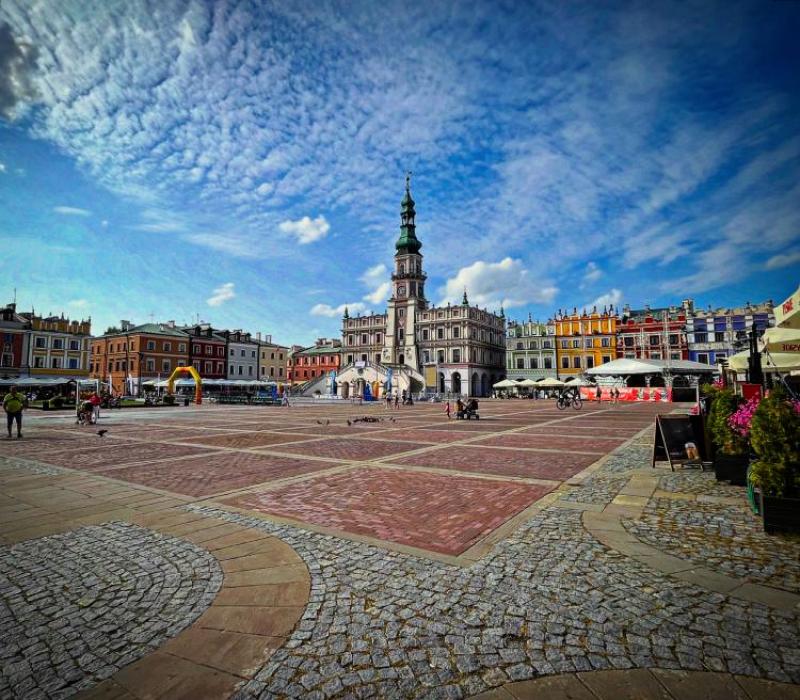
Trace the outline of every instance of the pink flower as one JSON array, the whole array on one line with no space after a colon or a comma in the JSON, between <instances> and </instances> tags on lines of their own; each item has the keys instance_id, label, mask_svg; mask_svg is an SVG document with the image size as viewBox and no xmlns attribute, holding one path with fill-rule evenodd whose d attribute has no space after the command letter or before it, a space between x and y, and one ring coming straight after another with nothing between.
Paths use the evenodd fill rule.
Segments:
<instances>
[{"instance_id":1,"label":"pink flower","mask_svg":"<svg viewBox=\"0 0 800 700\"><path fill-rule=\"evenodd\" d=\"M756 396L740 406L728 419L728 426L741 437L748 438L751 424L754 414L760 402L760 397Z\"/></svg>"}]
</instances>

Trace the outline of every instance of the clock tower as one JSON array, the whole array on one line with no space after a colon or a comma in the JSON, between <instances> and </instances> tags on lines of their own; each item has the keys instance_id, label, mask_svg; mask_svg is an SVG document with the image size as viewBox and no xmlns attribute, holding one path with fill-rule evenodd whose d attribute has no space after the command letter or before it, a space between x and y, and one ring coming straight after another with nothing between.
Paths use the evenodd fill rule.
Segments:
<instances>
[{"instance_id":1,"label":"clock tower","mask_svg":"<svg viewBox=\"0 0 800 700\"><path fill-rule=\"evenodd\" d=\"M382 357L382 363L392 365L407 365L418 371L419 361L416 339L416 323L418 311L427 307L424 291L426 276L422 269L421 243L417 238L415 232L415 204L410 191L410 172L406 177L406 189L401 204L401 218L400 235L396 243L394 270L392 276L392 296L388 303L385 342Z\"/></svg>"}]
</instances>

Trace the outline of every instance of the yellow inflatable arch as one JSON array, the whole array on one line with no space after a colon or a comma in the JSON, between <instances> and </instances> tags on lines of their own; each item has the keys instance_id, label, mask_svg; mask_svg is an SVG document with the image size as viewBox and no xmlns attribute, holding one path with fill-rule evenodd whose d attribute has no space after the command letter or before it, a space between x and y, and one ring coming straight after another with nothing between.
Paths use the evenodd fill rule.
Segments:
<instances>
[{"instance_id":1,"label":"yellow inflatable arch","mask_svg":"<svg viewBox=\"0 0 800 700\"><path fill-rule=\"evenodd\" d=\"M195 381L195 403L199 406L202 402L202 381L200 376L196 369L192 366L185 367L176 367L170 376L167 381L168 383L167 387L170 394L174 393L174 386L175 380L181 373L189 373Z\"/></svg>"}]
</instances>

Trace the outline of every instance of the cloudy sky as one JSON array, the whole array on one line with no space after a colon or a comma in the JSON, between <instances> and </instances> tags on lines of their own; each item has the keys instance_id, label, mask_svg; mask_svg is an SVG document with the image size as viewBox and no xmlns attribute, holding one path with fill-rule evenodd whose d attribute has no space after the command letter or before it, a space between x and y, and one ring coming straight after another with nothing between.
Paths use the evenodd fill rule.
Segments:
<instances>
[{"instance_id":1,"label":"cloudy sky","mask_svg":"<svg viewBox=\"0 0 800 700\"><path fill-rule=\"evenodd\" d=\"M97 332L120 319L189 321L198 317L222 326L265 332L288 344L339 333L341 310L383 310L405 172L411 169L430 297L435 304L459 299L466 285L472 300L515 317L548 317L555 309L599 303L664 304L690 296L702 305L726 306L789 295L800 279L800 2L606 2L450 2L211 2L167 0L2 0L0 15L0 284L3 302L16 290L20 307L92 317Z\"/></svg>"}]
</instances>

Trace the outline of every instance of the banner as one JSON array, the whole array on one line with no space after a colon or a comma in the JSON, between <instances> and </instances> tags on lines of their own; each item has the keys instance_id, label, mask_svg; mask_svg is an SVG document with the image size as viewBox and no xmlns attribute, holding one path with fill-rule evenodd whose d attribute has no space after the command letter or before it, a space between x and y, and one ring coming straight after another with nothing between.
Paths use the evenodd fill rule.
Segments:
<instances>
[{"instance_id":1,"label":"banner","mask_svg":"<svg viewBox=\"0 0 800 700\"><path fill-rule=\"evenodd\" d=\"M618 387L620 401L634 401L667 402L671 401L673 391L669 388L659 387L648 388L644 387L632 388L626 387ZM580 387L582 401L597 401L596 391L597 391L596 387ZM601 401L612 401L611 391L614 387L601 387Z\"/></svg>"}]
</instances>

